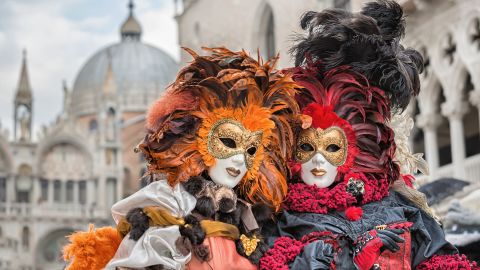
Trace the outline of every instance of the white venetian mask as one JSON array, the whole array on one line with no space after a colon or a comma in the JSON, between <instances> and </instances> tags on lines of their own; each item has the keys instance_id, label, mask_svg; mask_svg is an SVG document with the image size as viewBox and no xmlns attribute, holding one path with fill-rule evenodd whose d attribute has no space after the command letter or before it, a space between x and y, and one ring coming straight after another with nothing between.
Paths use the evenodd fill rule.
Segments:
<instances>
[{"instance_id":1,"label":"white venetian mask","mask_svg":"<svg viewBox=\"0 0 480 270\"><path fill-rule=\"evenodd\" d=\"M247 171L246 163L244 154L237 154L230 157L223 159L216 159L215 165L211 166L208 170L210 176L215 183L226 186L230 188L234 188L242 179L245 175Z\"/></svg>"},{"instance_id":2,"label":"white venetian mask","mask_svg":"<svg viewBox=\"0 0 480 270\"><path fill-rule=\"evenodd\" d=\"M320 188L329 187L335 180L337 173L337 167L328 162L322 154L316 153L311 159L306 162L301 164L301 177L304 183L308 185L315 185Z\"/></svg>"},{"instance_id":3,"label":"white venetian mask","mask_svg":"<svg viewBox=\"0 0 480 270\"><path fill-rule=\"evenodd\" d=\"M334 182L337 175L337 168L345 163L347 155L347 149L348 145L345 133L342 129L336 126L332 126L326 129L316 128L309 128L300 132L295 153L296 160L301 163L301 177L304 182L309 185L316 185L320 188L328 187Z\"/></svg>"}]
</instances>

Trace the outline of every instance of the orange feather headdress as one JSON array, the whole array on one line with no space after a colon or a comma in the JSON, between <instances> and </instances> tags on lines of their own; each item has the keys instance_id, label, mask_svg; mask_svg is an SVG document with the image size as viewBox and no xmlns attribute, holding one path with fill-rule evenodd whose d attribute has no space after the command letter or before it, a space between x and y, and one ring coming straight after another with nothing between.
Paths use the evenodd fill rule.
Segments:
<instances>
[{"instance_id":1,"label":"orange feather headdress","mask_svg":"<svg viewBox=\"0 0 480 270\"><path fill-rule=\"evenodd\" d=\"M224 48L204 49L211 53L207 56L201 56L190 50L185 50L193 56L194 60L180 71L176 80L165 93L150 109L147 116L147 135L139 147L147 158L150 173L165 173L170 186L186 181L191 177L199 175L215 164L215 158L208 152L207 137L213 125L224 118L238 122L246 129L253 132L262 131L262 138L251 167L236 188L240 195L252 203L262 202L278 209L286 192L287 160L291 155L293 136L289 122L292 115L298 114L298 106L294 98L296 85L290 75L274 70L277 57L264 63L250 57L245 51L233 52Z\"/></svg>"}]
</instances>

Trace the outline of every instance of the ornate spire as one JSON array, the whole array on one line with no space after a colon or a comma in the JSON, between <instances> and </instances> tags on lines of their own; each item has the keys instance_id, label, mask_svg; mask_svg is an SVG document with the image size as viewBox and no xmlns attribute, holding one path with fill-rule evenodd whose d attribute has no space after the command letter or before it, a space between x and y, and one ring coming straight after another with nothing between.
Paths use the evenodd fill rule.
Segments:
<instances>
[{"instance_id":1,"label":"ornate spire","mask_svg":"<svg viewBox=\"0 0 480 270\"><path fill-rule=\"evenodd\" d=\"M31 104L32 100L32 95L31 90L28 73L27 66L26 51L24 48L23 53L23 57L21 71L18 83L15 99L15 103L18 104L24 104L26 105Z\"/></svg>"},{"instance_id":2,"label":"ornate spire","mask_svg":"<svg viewBox=\"0 0 480 270\"><path fill-rule=\"evenodd\" d=\"M22 141L30 141L32 132L32 93L28 76L26 55L26 51L24 48L23 53L23 57L21 71L17 89L14 102L14 136L15 140Z\"/></svg>"},{"instance_id":3,"label":"ornate spire","mask_svg":"<svg viewBox=\"0 0 480 270\"><path fill-rule=\"evenodd\" d=\"M121 37L122 41L131 40L137 41L140 40L140 39L142 32L141 26L135 17L133 13L134 6L133 1L134 0L130 0L128 5L129 11L129 16L125 22L123 24L121 28Z\"/></svg>"}]
</instances>

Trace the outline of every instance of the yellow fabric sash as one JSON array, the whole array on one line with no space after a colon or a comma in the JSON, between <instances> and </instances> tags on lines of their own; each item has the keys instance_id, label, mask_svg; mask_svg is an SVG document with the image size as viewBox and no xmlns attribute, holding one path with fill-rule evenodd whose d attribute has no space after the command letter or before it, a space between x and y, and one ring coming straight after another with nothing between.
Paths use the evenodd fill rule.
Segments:
<instances>
[{"instance_id":1,"label":"yellow fabric sash","mask_svg":"<svg viewBox=\"0 0 480 270\"><path fill-rule=\"evenodd\" d=\"M149 226L169 226L176 225L180 226L184 225L187 226L190 224L186 224L183 218L176 217L172 215L166 210L160 207L155 206L143 207L143 211L149 218ZM233 225L217 221L206 220L202 220L200 223L202 228L205 232L207 237L219 236L227 238L233 240L239 239L239 231L237 227ZM117 225L117 229L122 236L122 238L126 236L130 231L131 229L131 224L125 219L127 218L122 218Z\"/></svg>"}]
</instances>

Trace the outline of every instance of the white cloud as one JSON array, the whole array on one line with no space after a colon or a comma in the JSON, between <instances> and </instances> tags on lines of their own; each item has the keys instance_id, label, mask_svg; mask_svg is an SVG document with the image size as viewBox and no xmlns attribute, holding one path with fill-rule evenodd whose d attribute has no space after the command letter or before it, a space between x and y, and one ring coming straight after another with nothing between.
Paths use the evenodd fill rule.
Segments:
<instances>
[{"instance_id":1,"label":"white cloud","mask_svg":"<svg viewBox=\"0 0 480 270\"><path fill-rule=\"evenodd\" d=\"M20 70L22 49L26 48L28 52L28 69L34 97L34 123L37 130L40 125L47 124L53 121L61 110L62 102L62 95L61 80L66 79L69 87L71 87L77 73L90 56L101 48L112 43L119 41L119 29L121 22L125 20L127 15L126 2L110 1L110 5L121 5L122 9L112 8L112 12L118 10L118 14L98 14L98 9L95 15L85 14L79 18L69 18L67 13L71 13L80 2L76 0L61 1L45 0L29 0L19 1L7 0L0 3L0 74L0 118L3 127L12 128L12 118L14 91L16 87ZM178 60L178 53L176 25L173 17L173 1L165 2L161 7L155 7L152 0L145 0L138 3L135 13L142 25L144 32L144 41L165 50ZM96 7L96 1L91 1L92 14ZM107 32L98 30L111 28ZM86 9L88 14L90 5Z\"/></svg>"}]
</instances>

